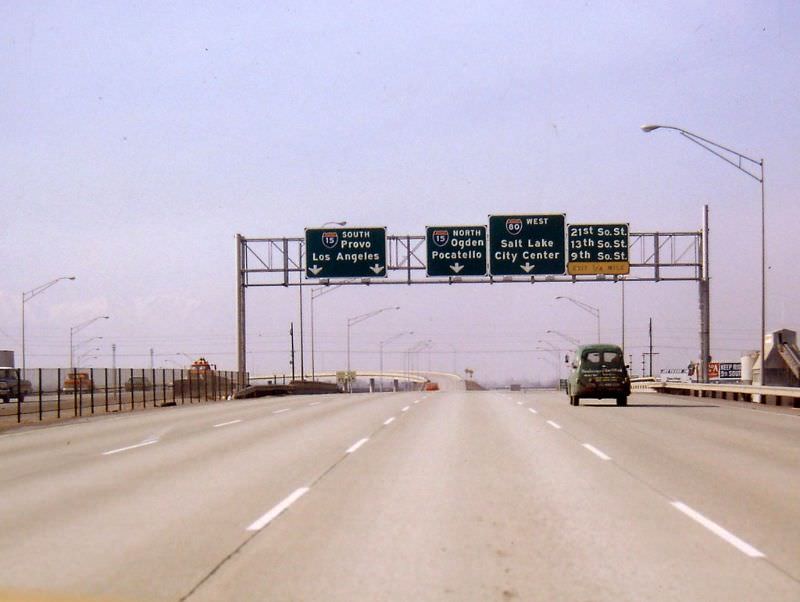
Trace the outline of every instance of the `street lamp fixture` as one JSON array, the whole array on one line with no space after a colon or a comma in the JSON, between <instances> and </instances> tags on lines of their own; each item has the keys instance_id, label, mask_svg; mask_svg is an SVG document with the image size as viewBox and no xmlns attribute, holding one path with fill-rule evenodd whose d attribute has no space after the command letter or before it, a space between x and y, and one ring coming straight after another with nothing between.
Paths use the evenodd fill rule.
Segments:
<instances>
[{"instance_id":1,"label":"street lamp fixture","mask_svg":"<svg viewBox=\"0 0 800 602\"><path fill-rule=\"evenodd\" d=\"M32 289L22 293L22 371L24 376L26 365L25 328L25 303L34 297L43 292L61 280L75 280L76 276L62 276Z\"/></svg>"},{"instance_id":2,"label":"street lamp fixture","mask_svg":"<svg viewBox=\"0 0 800 602\"><path fill-rule=\"evenodd\" d=\"M580 346L580 341L557 330L551 330L549 329L545 331L548 334L554 334L558 336L576 346Z\"/></svg>"},{"instance_id":3,"label":"street lamp fixture","mask_svg":"<svg viewBox=\"0 0 800 602\"><path fill-rule=\"evenodd\" d=\"M601 341L600 326L600 312L599 308L593 306L568 296L557 296L555 300L567 300L595 317L597 321L597 339L598 345Z\"/></svg>"},{"instance_id":4,"label":"street lamp fixture","mask_svg":"<svg viewBox=\"0 0 800 602\"><path fill-rule=\"evenodd\" d=\"M658 129L664 129L676 131L689 140L705 149L760 183L761 193L761 335L760 350L761 372L761 386L767 386L765 359L766 311L766 259L765 226L765 176L764 159L755 159L703 137L678 127L666 125L649 124L640 126L643 132L648 133ZM709 353L706 349L705 357L701 358L701 369L707 367ZM703 380L707 379L707 370L701 376ZM727 153L735 158L734 160L722 153ZM749 165L751 169L744 167ZM758 172L754 171L757 166Z\"/></svg>"},{"instance_id":5,"label":"street lamp fixture","mask_svg":"<svg viewBox=\"0 0 800 602\"><path fill-rule=\"evenodd\" d=\"M106 315L107 316L98 316L70 328L70 353L69 357L70 361L70 370L74 369L73 362L74 352L75 348L73 344L73 339L74 335L90 325L95 322L102 319L109 319L110 316Z\"/></svg>"},{"instance_id":6,"label":"street lamp fixture","mask_svg":"<svg viewBox=\"0 0 800 602\"><path fill-rule=\"evenodd\" d=\"M400 306L390 306L355 316L347 319L347 371L348 387L349 391L352 391L352 384L350 380L351 367L350 356L350 332L352 326L359 323L376 316L386 311L395 310L399 310Z\"/></svg>"}]
</instances>

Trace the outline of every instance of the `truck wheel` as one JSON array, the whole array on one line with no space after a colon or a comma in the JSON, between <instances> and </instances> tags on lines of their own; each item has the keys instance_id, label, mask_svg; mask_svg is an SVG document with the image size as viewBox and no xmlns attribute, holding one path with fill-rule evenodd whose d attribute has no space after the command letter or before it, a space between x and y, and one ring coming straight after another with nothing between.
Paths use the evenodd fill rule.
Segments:
<instances>
[{"instance_id":1,"label":"truck wheel","mask_svg":"<svg viewBox=\"0 0 800 602\"><path fill-rule=\"evenodd\" d=\"M617 398L617 406L627 406L627 396L621 396Z\"/></svg>"},{"instance_id":2,"label":"truck wheel","mask_svg":"<svg viewBox=\"0 0 800 602\"><path fill-rule=\"evenodd\" d=\"M570 396L570 405L575 406L579 406L579 397L575 395L571 395L573 396Z\"/></svg>"}]
</instances>

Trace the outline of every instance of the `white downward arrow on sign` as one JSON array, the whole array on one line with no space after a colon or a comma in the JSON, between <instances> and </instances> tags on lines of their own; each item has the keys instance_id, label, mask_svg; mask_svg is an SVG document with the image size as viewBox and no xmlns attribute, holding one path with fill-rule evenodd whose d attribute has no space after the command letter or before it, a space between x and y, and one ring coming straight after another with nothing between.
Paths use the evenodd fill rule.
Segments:
<instances>
[{"instance_id":1,"label":"white downward arrow on sign","mask_svg":"<svg viewBox=\"0 0 800 602\"><path fill-rule=\"evenodd\" d=\"M383 267L376 263L375 265L370 267L370 268L376 275L383 271Z\"/></svg>"},{"instance_id":2,"label":"white downward arrow on sign","mask_svg":"<svg viewBox=\"0 0 800 602\"><path fill-rule=\"evenodd\" d=\"M527 262L526 263L520 266L526 273L528 273L536 266L533 264L529 264L531 263Z\"/></svg>"},{"instance_id":3,"label":"white downward arrow on sign","mask_svg":"<svg viewBox=\"0 0 800 602\"><path fill-rule=\"evenodd\" d=\"M456 273L458 273L465 267L457 262L453 265L449 265L450 269L454 271Z\"/></svg>"},{"instance_id":4,"label":"white downward arrow on sign","mask_svg":"<svg viewBox=\"0 0 800 602\"><path fill-rule=\"evenodd\" d=\"M309 273L310 272L315 276L319 274L322 270L323 268L316 265L315 265L308 269Z\"/></svg>"}]
</instances>

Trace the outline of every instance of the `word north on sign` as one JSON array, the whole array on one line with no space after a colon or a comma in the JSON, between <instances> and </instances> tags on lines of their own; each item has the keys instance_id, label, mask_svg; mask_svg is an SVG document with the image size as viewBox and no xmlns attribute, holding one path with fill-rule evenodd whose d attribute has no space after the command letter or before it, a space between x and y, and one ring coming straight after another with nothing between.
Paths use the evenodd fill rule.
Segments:
<instances>
[{"instance_id":1,"label":"word north on sign","mask_svg":"<svg viewBox=\"0 0 800 602\"><path fill-rule=\"evenodd\" d=\"M446 276L450 277L467 276L485 276L487 271L486 236L486 226L430 226L426 228L426 245L427 253L426 270L427 276Z\"/></svg>"},{"instance_id":2,"label":"word north on sign","mask_svg":"<svg viewBox=\"0 0 800 602\"><path fill-rule=\"evenodd\" d=\"M568 275L598 275L602 274L617 275L625 275L630 272L629 255L629 224L570 224L567 229L568 233Z\"/></svg>"},{"instance_id":3,"label":"word north on sign","mask_svg":"<svg viewBox=\"0 0 800 602\"><path fill-rule=\"evenodd\" d=\"M368 227L366 228L306 228L305 233L305 254L306 262L305 269L307 278L366 278L383 277L387 276L386 237L386 227Z\"/></svg>"},{"instance_id":4,"label":"word north on sign","mask_svg":"<svg viewBox=\"0 0 800 602\"><path fill-rule=\"evenodd\" d=\"M563 275L566 267L565 248L565 214L544 214L542 215L489 215L489 271L492 276L535 275Z\"/></svg>"}]
</instances>

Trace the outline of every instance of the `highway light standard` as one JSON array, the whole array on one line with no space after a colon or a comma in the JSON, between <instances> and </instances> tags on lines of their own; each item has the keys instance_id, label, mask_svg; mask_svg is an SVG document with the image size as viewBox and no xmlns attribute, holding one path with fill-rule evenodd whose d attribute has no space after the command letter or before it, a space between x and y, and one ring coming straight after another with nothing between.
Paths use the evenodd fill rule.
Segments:
<instances>
[{"instance_id":1,"label":"highway light standard","mask_svg":"<svg viewBox=\"0 0 800 602\"><path fill-rule=\"evenodd\" d=\"M74 335L93 323L101 319L109 319L109 316L98 316L70 328L70 353L69 358L70 362L69 367L71 371L74 367L73 364L74 351L73 340Z\"/></svg>"},{"instance_id":2,"label":"highway light standard","mask_svg":"<svg viewBox=\"0 0 800 602\"><path fill-rule=\"evenodd\" d=\"M369 312L356 316L347 319L347 372L348 392L352 392L352 382L350 378L351 374L350 351L350 332L352 326L378 315L386 311L393 310L399 310L400 306L391 306Z\"/></svg>"},{"instance_id":3,"label":"highway light standard","mask_svg":"<svg viewBox=\"0 0 800 602\"><path fill-rule=\"evenodd\" d=\"M26 365L25 329L25 303L37 295L43 292L61 280L75 280L76 276L64 276L55 279L26 292L22 292L22 372L24 376Z\"/></svg>"},{"instance_id":4,"label":"highway light standard","mask_svg":"<svg viewBox=\"0 0 800 602\"><path fill-rule=\"evenodd\" d=\"M761 386L767 385L765 361L766 309L766 259L765 236L765 180L764 159L754 159L696 134L675 126L649 124L640 126L643 132L649 133L657 129L664 129L677 131L684 137L720 158L760 183L761 191L761 338L760 350L761 372ZM758 175L743 167L743 161L752 166L757 166L759 170ZM721 153L727 153L734 156L737 160L735 161ZM704 364L708 361L708 357L704 357L702 363ZM707 378L707 374L703 374L703 379Z\"/></svg>"},{"instance_id":5,"label":"highway light standard","mask_svg":"<svg viewBox=\"0 0 800 602\"><path fill-rule=\"evenodd\" d=\"M549 330L549 329L545 331L548 334L554 334L562 338L567 341L576 346L580 346L580 341L559 331L555 330Z\"/></svg>"},{"instance_id":6,"label":"highway light standard","mask_svg":"<svg viewBox=\"0 0 800 602\"><path fill-rule=\"evenodd\" d=\"M559 299L567 300L571 302L580 308L587 312L591 314L596 318L597 322L597 342L600 343L601 341L600 326L600 312L599 308L593 306L577 300L571 297L567 296L557 296L555 300L561 300Z\"/></svg>"},{"instance_id":7,"label":"highway light standard","mask_svg":"<svg viewBox=\"0 0 800 602\"><path fill-rule=\"evenodd\" d=\"M379 356L380 360L379 364L380 378L380 392L383 392L383 382L384 378L383 361L383 348L385 344L395 340L403 336L408 335L413 335L414 333L412 330L407 332L402 332L382 341L380 341L379 346Z\"/></svg>"}]
</instances>

